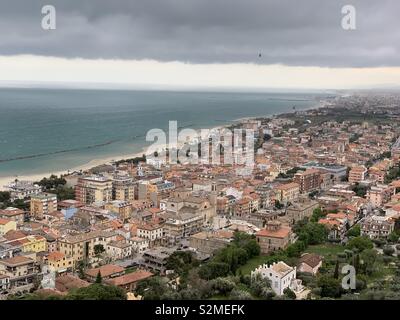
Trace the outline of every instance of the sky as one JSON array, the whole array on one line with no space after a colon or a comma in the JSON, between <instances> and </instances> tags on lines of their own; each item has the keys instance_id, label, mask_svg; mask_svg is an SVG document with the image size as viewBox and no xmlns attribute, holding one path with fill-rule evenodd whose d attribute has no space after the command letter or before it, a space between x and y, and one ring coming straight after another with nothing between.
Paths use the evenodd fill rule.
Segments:
<instances>
[{"instance_id":1,"label":"sky","mask_svg":"<svg viewBox=\"0 0 400 320\"><path fill-rule=\"evenodd\" d=\"M396 0L245 0L13 0L0 0L0 85L11 85L35 83L62 83L147 86L196 87L291 88L341 89L384 87L400 87L400 2ZM51 4L56 8L56 30L46 30L42 29L42 6ZM351 4L355 9L355 30L342 29L342 6Z\"/></svg>"}]
</instances>

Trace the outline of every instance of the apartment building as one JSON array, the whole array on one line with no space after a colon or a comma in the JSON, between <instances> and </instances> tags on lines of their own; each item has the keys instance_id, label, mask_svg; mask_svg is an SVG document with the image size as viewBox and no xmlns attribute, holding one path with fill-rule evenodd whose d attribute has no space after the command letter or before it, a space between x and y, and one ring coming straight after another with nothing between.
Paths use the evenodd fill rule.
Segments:
<instances>
[{"instance_id":1,"label":"apartment building","mask_svg":"<svg viewBox=\"0 0 400 320\"><path fill-rule=\"evenodd\" d=\"M112 196L113 184L112 180L104 176L100 175L90 175L92 176L81 177L79 178L76 186L75 187L75 194L76 200L84 204L91 204L97 202L108 202L112 200Z\"/></svg>"},{"instance_id":2,"label":"apartment building","mask_svg":"<svg viewBox=\"0 0 400 320\"><path fill-rule=\"evenodd\" d=\"M170 243L175 243L181 239L187 238L187 237L200 231L202 227L204 222L203 217L195 208L186 207L181 209L179 213L175 214L171 213L166 215L166 220L163 226L166 240Z\"/></svg>"},{"instance_id":3,"label":"apartment building","mask_svg":"<svg viewBox=\"0 0 400 320\"><path fill-rule=\"evenodd\" d=\"M292 182L290 183L282 184L275 189L276 195L275 197L279 202L284 203L292 202L297 199L299 198L300 192L300 188L298 183Z\"/></svg>"},{"instance_id":4,"label":"apartment building","mask_svg":"<svg viewBox=\"0 0 400 320\"><path fill-rule=\"evenodd\" d=\"M13 230L15 231L17 229L17 225L15 221L8 219L0 218L0 237L7 233L8 231Z\"/></svg>"},{"instance_id":5,"label":"apartment building","mask_svg":"<svg viewBox=\"0 0 400 320\"><path fill-rule=\"evenodd\" d=\"M315 169L308 169L302 172L297 172L294 176L294 182L298 184L299 186L300 193L310 193L308 192L319 190L321 185L322 180L321 177L321 173L319 170Z\"/></svg>"},{"instance_id":6,"label":"apartment building","mask_svg":"<svg viewBox=\"0 0 400 320\"><path fill-rule=\"evenodd\" d=\"M129 219L132 215L133 208L131 203L126 201L118 200L113 200L105 205L105 209L115 213L117 214L120 220L125 221Z\"/></svg>"},{"instance_id":7,"label":"apartment building","mask_svg":"<svg viewBox=\"0 0 400 320\"><path fill-rule=\"evenodd\" d=\"M386 185L378 184L377 186L373 186L367 191L367 195L366 196L370 203L376 207L380 207L390 201L392 196L395 194L395 187L390 186Z\"/></svg>"},{"instance_id":8,"label":"apartment building","mask_svg":"<svg viewBox=\"0 0 400 320\"><path fill-rule=\"evenodd\" d=\"M384 216L377 216L373 215L375 216L368 217L361 221L361 235L366 236L372 239L385 239L393 232L395 223L394 221Z\"/></svg>"},{"instance_id":9,"label":"apartment building","mask_svg":"<svg viewBox=\"0 0 400 320\"><path fill-rule=\"evenodd\" d=\"M149 244L150 246L154 246L156 244L160 244L164 234L163 228L161 225L153 223L148 222L137 226L137 237L142 238L149 240Z\"/></svg>"},{"instance_id":10,"label":"apartment building","mask_svg":"<svg viewBox=\"0 0 400 320\"><path fill-rule=\"evenodd\" d=\"M33 283L38 274L38 269L35 261L31 258L23 256L16 256L14 257L0 260L0 275L8 277L8 286L11 291L15 292L32 289Z\"/></svg>"},{"instance_id":11,"label":"apartment building","mask_svg":"<svg viewBox=\"0 0 400 320\"><path fill-rule=\"evenodd\" d=\"M19 226L23 224L25 220L25 213L23 210L12 207L8 207L8 208L1 210L0 211L0 218L11 220L15 221L17 224Z\"/></svg>"},{"instance_id":12,"label":"apartment building","mask_svg":"<svg viewBox=\"0 0 400 320\"><path fill-rule=\"evenodd\" d=\"M53 272L60 273L66 272L72 270L74 263L73 258L64 254L63 253L58 251L54 251L49 254L47 258L47 262L49 271Z\"/></svg>"},{"instance_id":13,"label":"apartment building","mask_svg":"<svg viewBox=\"0 0 400 320\"><path fill-rule=\"evenodd\" d=\"M365 180L368 171L366 167L364 166L355 166L350 169L349 173L348 182L352 184L359 183Z\"/></svg>"},{"instance_id":14,"label":"apartment building","mask_svg":"<svg viewBox=\"0 0 400 320\"><path fill-rule=\"evenodd\" d=\"M125 201L131 201L135 200L135 184L132 177L126 174L125 174L118 173L113 176L112 183L112 199L116 200Z\"/></svg>"},{"instance_id":15,"label":"apartment building","mask_svg":"<svg viewBox=\"0 0 400 320\"><path fill-rule=\"evenodd\" d=\"M42 194L33 195L31 196L30 205L30 213L31 217L32 217L39 220L43 219L44 215L53 212L57 210L57 196L54 194L44 193L40 193Z\"/></svg>"},{"instance_id":16,"label":"apartment building","mask_svg":"<svg viewBox=\"0 0 400 320\"><path fill-rule=\"evenodd\" d=\"M75 265L79 261L85 261L90 262L95 256L95 245L102 245L104 249L109 242L116 240L116 234L111 232L103 231L93 231L91 232L74 235L69 235L62 237L58 239L58 251L68 256L72 257Z\"/></svg>"}]
</instances>

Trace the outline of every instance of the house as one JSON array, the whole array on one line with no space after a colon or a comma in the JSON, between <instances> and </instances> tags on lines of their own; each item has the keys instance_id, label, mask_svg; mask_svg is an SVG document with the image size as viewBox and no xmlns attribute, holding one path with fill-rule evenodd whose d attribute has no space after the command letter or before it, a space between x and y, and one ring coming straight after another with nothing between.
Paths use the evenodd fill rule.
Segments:
<instances>
[{"instance_id":1,"label":"house","mask_svg":"<svg viewBox=\"0 0 400 320\"><path fill-rule=\"evenodd\" d=\"M372 239L385 239L393 232L395 223L392 219L384 216L378 216L374 215L366 218L361 221L361 235L366 236Z\"/></svg>"},{"instance_id":2,"label":"house","mask_svg":"<svg viewBox=\"0 0 400 320\"><path fill-rule=\"evenodd\" d=\"M8 231L13 230L15 231L17 228L17 224L15 221L8 219L0 218L0 236L2 236L8 232Z\"/></svg>"},{"instance_id":3,"label":"house","mask_svg":"<svg viewBox=\"0 0 400 320\"><path fill-rule=\"evenodd\" d=\"M21 225L24 223L25 219L25 213L23 210L12 207L8 207L8 208L1 210L0 211L0 218L12 220L16 222L18 224L16 225Z\"/></svg>"},{"instance_id":4,"label":"house","mask_svg":"<svg viewBox=\"0 0 400 320\"><path fill-rule=\"evenodd\" d=\"M68 256L65 255L65 254L58 251L53 251L55 252L52 252L48 255L47 260L49 271L60 273L66 272L72 270L73 266L73 261L72 257Z\"/></svg>"},{"instance_id":5,"label":"house","mask_svg":"<svg viewBox=\"0 0 400 320\"><path fill-rule=\"evenodd\" d=\"M107 280L105 282L118 287L122 288L128 292L130 292L134 290L138 282L149 278L154 274L150 272L145 270L138 270L136 271Z\"/></svg>"},{"instance_id":6,"label":"house","mask_svg":"<svg viewBox=\"0 0 400 320\"><path fill-rule=\"evenodd\" d=\"M281 261L269 265L265 264L260 266L250 273L252 278L259 275L263 278L268 278L271 282L271 287L274 292L279 296L283 295L286 288L289 288L297 294L304 290L301 280L296 279L296 267L292 267Z\"/></svg>"},{"instance_id":7,"label":"house","mask_svg":"<svg viewBox=\"0 0 400 320\"><path fill-rule=\"evenodd\" d=\"M365 180L368 171L366 167L364 166L355 166L350 169L349 173L348 182L352 184L359 183Z\"/></svg>"},{"instance_id":8,"label":"house","mask_svg":"<svg viewBox=\"0 0 400 320\"><path fill-rule=\"evenodd\" d=\"M63 293L67 293L69 291L73 289L77 289L86 287L90 285L90 283L84 280L83 280L76 276L70 274L66 274L56 278L55 285L56 290Z\"/></svg>"},{"instance_id":9,"label":"house","mask_svg":"<svg viewBox=\"0 0 400 320\"><path fill-rule=\"evenodd\" d=\"M298 183L292 182L291 183L283 184L279 186L275 189L275 194L276 200L277 200L282 203L286 203L291 202L299 198L300 192L300 187Z\"/></svg>"},{"instance_id":10,"label":"house","mask_svg":"<svg viewBox=\"0 0 400 320\"><path fill-rule=\"evenodd\" d=\"M125 259L132 256L132 245L123 241L111 241L106 245L105 250L106 250L106 254L113 260Z\"/></svg>"},{"instance_id":11,"label":"house","mask_svg":"<svg viewBox=\"0 0 400 320\"><path fill-rule=\"evenodd\" d=\"M87 279L91 282L95 282L99 271L102 278L102 280L106 280L114 278L121 276L125 274L125 268L120 266L111 264L107 264L99 267L86 270L85 274Z\"/></svg>"},{"instance_id":12,"label":"house","mask_svg":"<svg viewBox=\"0 0 400 320\"><path fill-rule=\"evenodd\" d=\"M211 254L217 250L221 249L229 245L229 244L233 239L233 232L229 231L220 230L214 231L209 232L205 231L197 233L189 237L189 247L193 248L202 253Z\"/></svg>"},{"instance_id":13,"label":"house","mask_svg":"<svg viewBox=\"0 0 400 320\"><path fill-rule=\"evenodd\" d=\"M148 249L150 241L148 239L137 237L131 237L129 240L129 242L132 246L132 250L137 253L141 253Z\"/></svg>"},{"instance_id":14,"label":"house","mask_svg":"<svg viewBox=\"0 0 400 320\"><path fill-rule=\"evenodd\" d=\"M295 182L300 185L299 186L300 193L310 193L308 192L319 190L320 187L322 182L321 174L320 170L316 169L305 169L307 170L301 172L297 172L294 176L294 182Z\"/></svg>"},{"instance_id":15,"label":"house","mask_svg":"<svg viewBox=\"0 0 400 320\"><path fill-rule=\"evenodd\" d=\"M256 233L257 242L260 246L261 250L261 253L266 254L273 251L284 249L291 243L292 239L292 231L290 227L285 226L284 227L280 221L275 220L273 221L269 221L264 229L262 229Z\"/></svg>"},{"instance_id":16,"label":"house","mask_svg":"<svg viewBox=\"0 0 400 320\"><path fill-rule=\"evenodd\" d=\"M305 253L300 257L297 268L298 272L311 273L309 274L316 275L319 269L322 265L322 259L319 255L307 253Z\"/></svg>"},{"instance_id":17,"label":"house","mask_svg":"<svg viewBox=\"0 0 400 320\"><path fill-rule=\"evenodd\" d=\"M0 274L4 275L9 277L9 287L13 292L29 290L33 287L33 283L38 274L38 269L35 260L31 258L23 256L16 256L14 257L0 260Z\"/></svg>"}]
</instances>

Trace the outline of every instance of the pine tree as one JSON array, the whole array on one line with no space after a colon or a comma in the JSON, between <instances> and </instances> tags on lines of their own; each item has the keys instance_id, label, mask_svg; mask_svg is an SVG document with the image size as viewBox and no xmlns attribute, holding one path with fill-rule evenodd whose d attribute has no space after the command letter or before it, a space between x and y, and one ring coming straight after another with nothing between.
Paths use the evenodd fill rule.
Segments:
<instances>
[{"instance_id":1,"label":"pine tree","mask_svg":"<svg viewBox=\"0 0 400 320\"><path fill-rule=\"evenodd\" d=\"M102 283L102 278L100 270L99 270L97 274L95 283L100 284Z\"/></svg>"},{"instance_id":2,"label":"pine tree","mask_svg":"<svg viewBox=\"0 0 400 320\"><path fill-rule=\"evenodd\" d=\"M337 260L336 263L334 273L334 278L337 279L339 278L339 260Z\"/></svg>"}]
</instances>

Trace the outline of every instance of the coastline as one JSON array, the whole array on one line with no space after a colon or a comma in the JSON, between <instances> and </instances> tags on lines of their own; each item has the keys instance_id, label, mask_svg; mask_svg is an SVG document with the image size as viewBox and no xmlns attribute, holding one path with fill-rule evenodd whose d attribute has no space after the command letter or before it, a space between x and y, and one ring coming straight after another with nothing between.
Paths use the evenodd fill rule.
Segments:
<instances>
[{"instance_id":1,"label":"coastline","mask_svg":"<svg viewBox=\"0 0 400 320\"><path fill-rule=\"evenodd\" d=\"M85 172L97 166L111 163L113 161L118 161L142 156L143 154L148 155L147 151L148 147L144 147L138 152L130 154L109 156L109 157L98 159L94 159L84 164L71 168L62 169L57 171L14 176L8 176L0 177L0 191L8 190L4 187L17 178L18 180L38 181L46 177L53 175L59 176L74 172ZM284 114L291 114L299 110L272 114L262 116L244 117L232 120L228 123L214 127L206 128L204 129L215 130L229 127L233 124L241 123L245 121L270 117L275 117ZM315 109L324 108L323 100L316 103L316 104L300 111L306 111ZM199 129L194 129L198 134L189 136L186 142L187 143L193 142L195 138L199 138ZM160 145L158 150L166 149L167 145ZM179 149L185 142L182 142L178 146Z\"/></svg>"}]
</instances>

